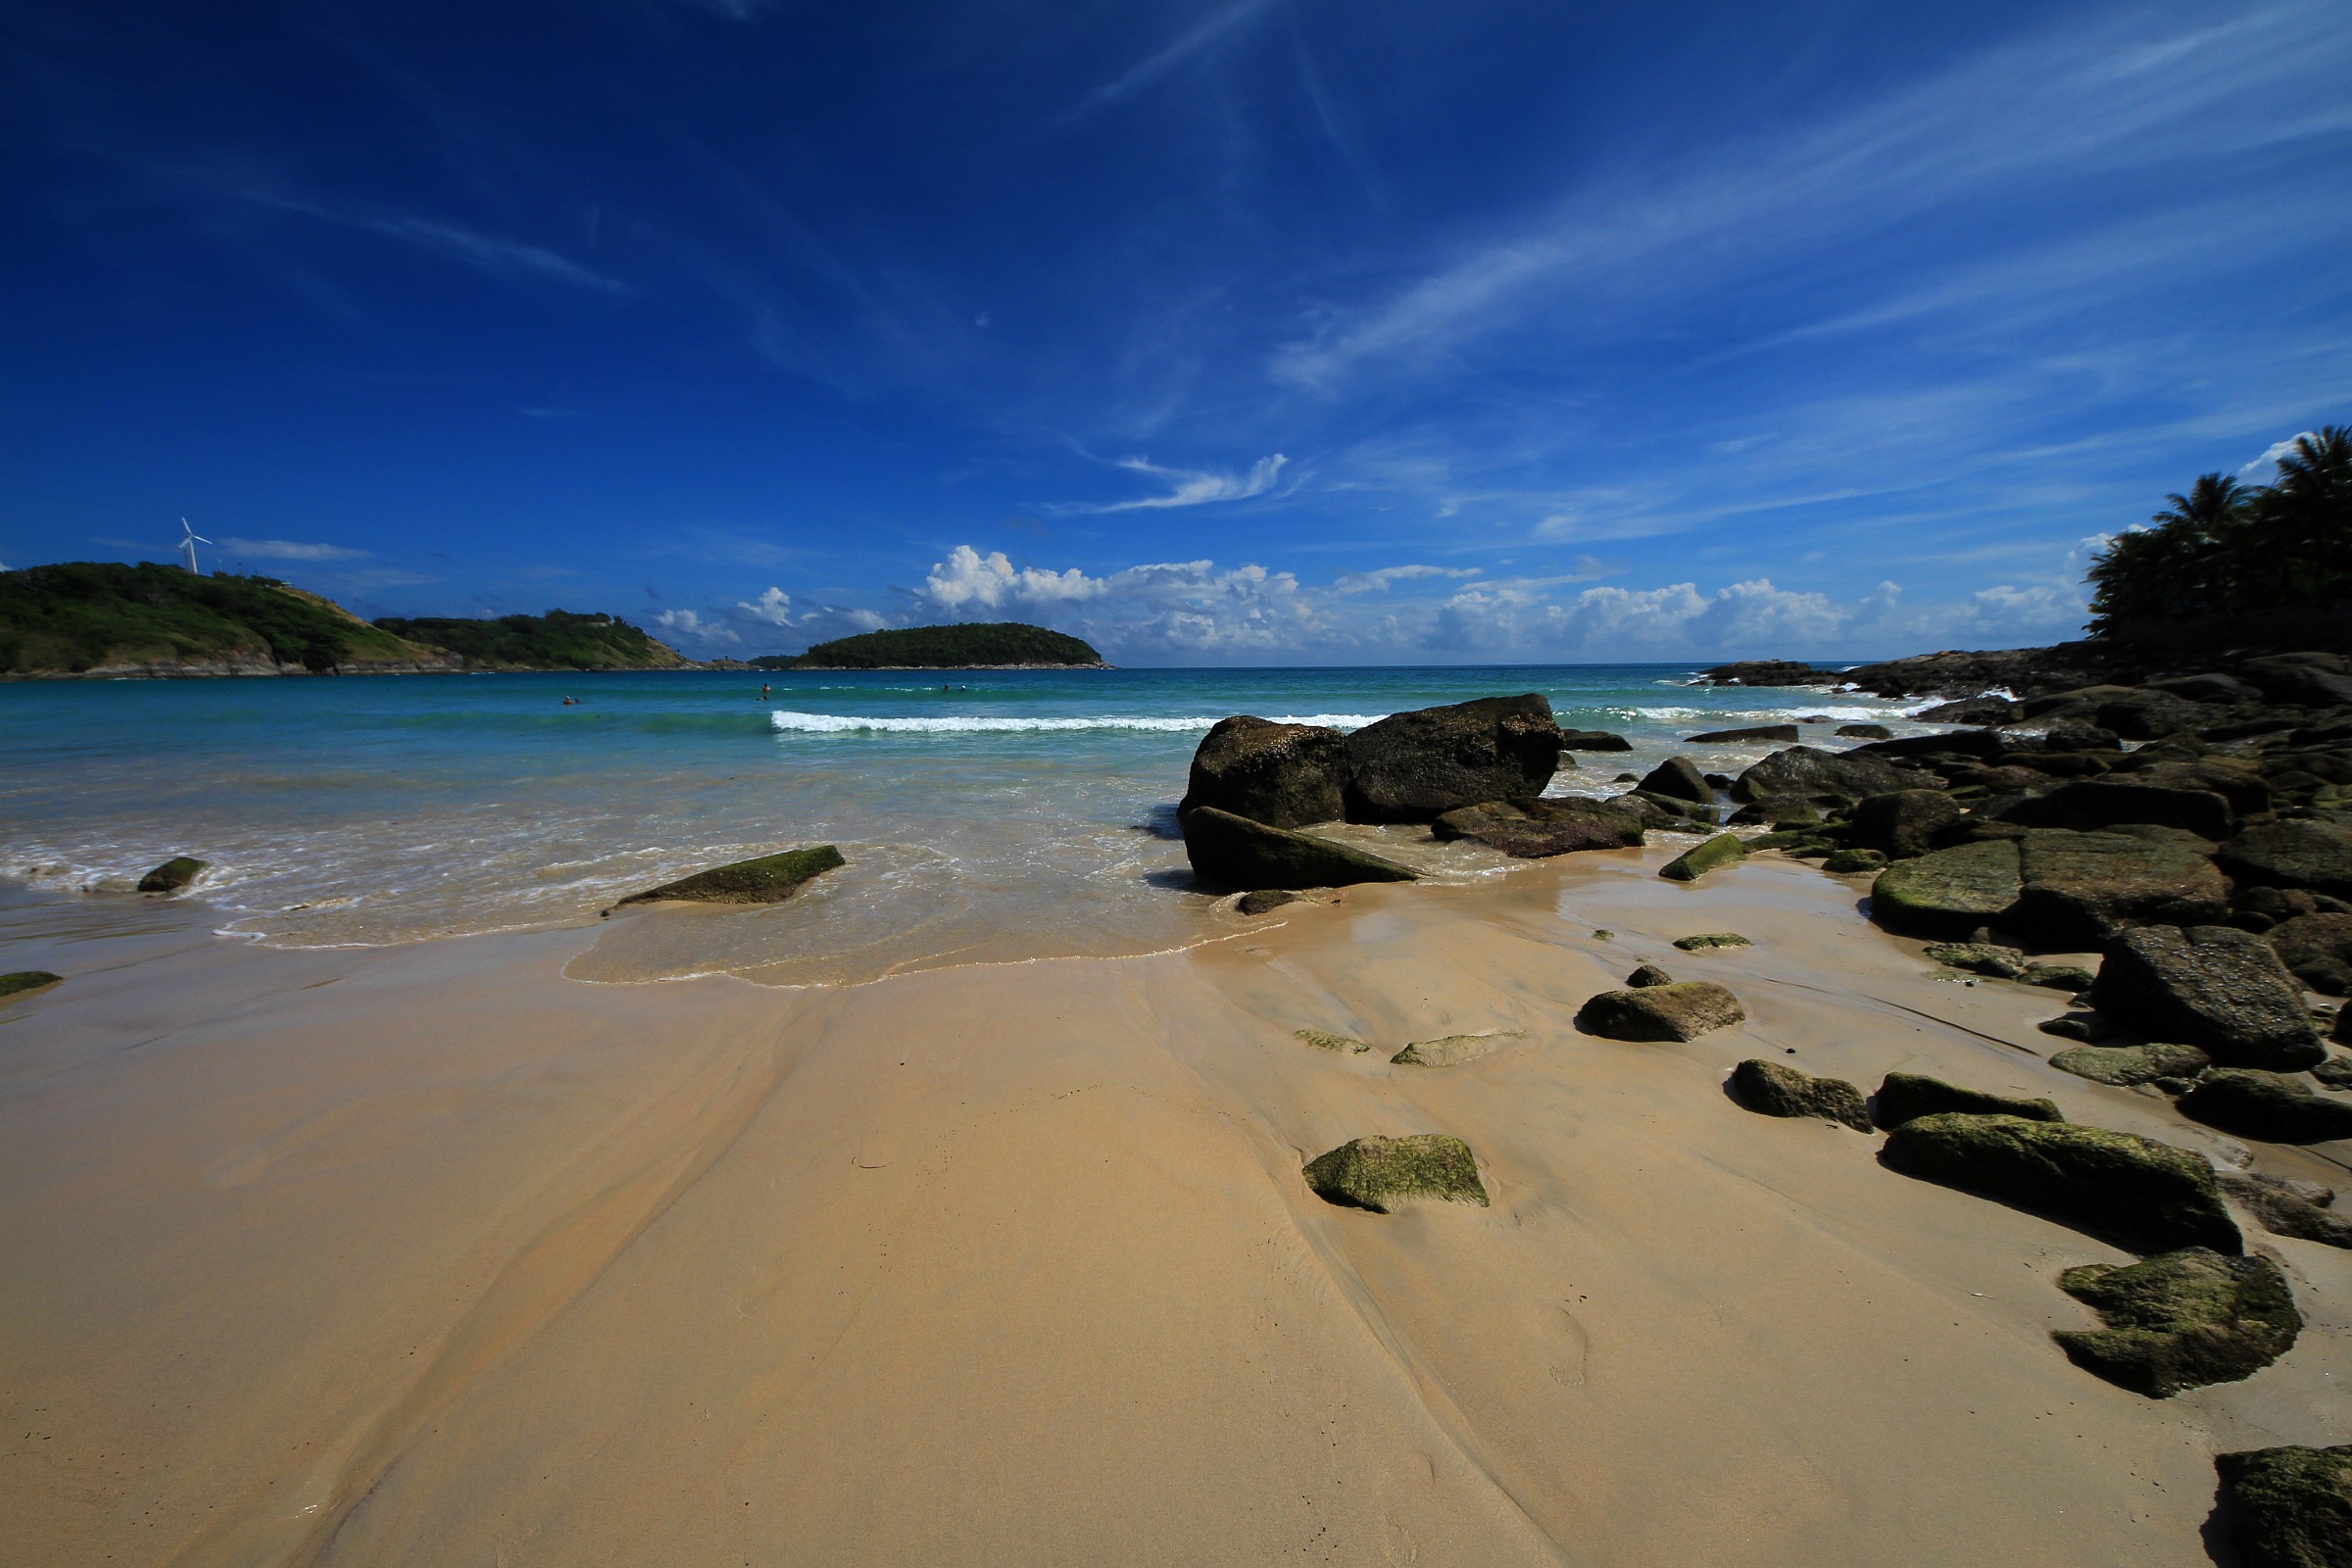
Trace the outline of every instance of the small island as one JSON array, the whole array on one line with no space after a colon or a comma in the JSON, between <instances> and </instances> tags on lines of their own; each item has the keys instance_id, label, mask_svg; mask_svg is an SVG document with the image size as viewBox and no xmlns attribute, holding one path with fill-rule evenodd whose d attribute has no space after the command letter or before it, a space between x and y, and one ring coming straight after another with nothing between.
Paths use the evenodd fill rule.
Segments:
<instances>
[{"instance_id":1,"label":"small island","mask_svg":"<svg viewBox=\"0 0 2352 1568\"><path fill-rule=\"evenodd\" d=\"M881 630L817 644L799 656L771 656L751 662L761 669L954 669L1109 668L1098 651L1083 640L1031 624L1004 622L956 624Z\"/></svg>"}]
</instances>

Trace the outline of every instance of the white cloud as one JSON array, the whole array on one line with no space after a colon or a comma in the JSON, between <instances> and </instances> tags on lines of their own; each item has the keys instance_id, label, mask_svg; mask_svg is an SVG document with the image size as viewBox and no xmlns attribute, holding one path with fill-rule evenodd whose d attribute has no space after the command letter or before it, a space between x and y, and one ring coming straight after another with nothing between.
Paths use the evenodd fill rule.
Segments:
<instances>
[{"instance_id":1,"label":"white cloud","mask_svg":"<svg viewBox=\"0 0 2352 1568\"><path fill-rule=\"evenodd\" d=\"M257 559L313 562L348 561L367 558L370 552L319 543L270 539L252 539L224 535L216 548L222 555Z\"/></svg>"},{"instance_id":2,"label":"white cloud","mask_svg":"<svg viewBox=\"0 0 2352 1568\"><path fill-rule=\"evenodd\" d=\"M1445 578L1459 579L1480 576L1482 568L1446 568L1425 564L1407 564L1359 573L1347 573L1336 581L1333 592L1343 595L1375 592L1386 593L1396 582Z\"/></svg>"},{"instance_id":3,"label":"white cloud","mask_svg":"<svg viewBox=\"0 0 2352 1568\"><path fill-rule=\"evenodd\" d=\"M2307 431L2274 443L2257 458L2237 470L2238 477L2267 484L2275 478L2278 465L2281 460L2295 451L2297 440L2316 439L2316 432Z\"/></svg>"},{"instance_id":4,"label":"white cloud","mask_svg":"<svg viewBox=\"0 0 2352 1568\"><path fill-rule=\"evenodd\" d=\"M1177 508L1258 497L1273 488L1289 459L1278 453L1258 461L1242 474L1175 468L1155 465L1142 457L1119 460L1115 466L1150 475L1172 485L1167 494L1113 503L1067 503L1049 509L1057 512L1095 514Z\"/></svg>"}]
</instances>

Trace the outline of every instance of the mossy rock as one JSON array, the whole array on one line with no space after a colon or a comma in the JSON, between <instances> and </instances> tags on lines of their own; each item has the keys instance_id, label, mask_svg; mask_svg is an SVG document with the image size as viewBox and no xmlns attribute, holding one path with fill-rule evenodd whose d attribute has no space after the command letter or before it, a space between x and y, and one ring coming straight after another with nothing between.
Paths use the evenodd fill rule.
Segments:
<instances>
[{"instance_id":1,"label":"mossy rock","mask_svg":"<svg viewBox=\"0 0 2352 1568\"><path fill-rule=\"evenodd\" d=\"M2212 1167L2204 1158L2149 1138L2078 1124L2031 1120L2012 1116L1942 1112L1917 1118L1891 1130L1881 1152L1883 1162L1899 1172L2007 1202L2147 1254L2200 1245L2230 1255L2243 1251L2242 1239L2223 1202Z\"/></svg>"},{"instance_id":2,"label":"mossy rock","mask_svg":"<svg viewBox=\"0 0 2352 1568\"><path fill-rule=\"evenodd\" d=\"M2038 963L2030 963L2016 978L2026 985L2079 994L2090 990L2095 982L2095 974L2089 969L2074 965L2057 965Z\"/></svg>"},{"instance_id":3,"label":"mossy rock","mask_svg":"<svg viewBox=\"0 0 2352 1568\"><path fill-rule=\"evenodd\" d=\"M0 999L61 983L61 976L50 972L37 970L27 970L0 974Z\"/></svg>"},{"instance_id":4,"label":"mossy rock","mask_svg":"<svg viewBox=\"0 0 2352 1568\"><path fill-rule=\"evenodd\" d=\"M2290 1446L2220 1454L2215 1460L2230 1501L2232 1536L2244 1568L2352 1568L2352 1444L2327 1447Z\"/></svg>"},{"instance_id":5,"label":"mossy rock","mask_svg":"<svg viewBox=\"0 0 2352 1568\"><path fill-rule=\"evenodd\" d=\"M2092 1264L2067 1269L2058 1280L2061 1289L2097 1311L2106 1327L2095 1331L2059 1331L2052 1336L2076 1364L2111 1382L2153 1398L2165 1398L2185 1389L2246 1379L2292 1348L2302 1325L2285 1279L2275 1262L2264 1256L2224 1256L2206 1248L2190 1248L2126 1266Z\"/></svg>"},{"instance_id":6,"label":"mossy rock","mask_svg":"<svg viewBox=\"0 0 2352 1568\"><path fill-rule=\"evenodd\" d=\"M1369 1043L1352 1037L1310 1028L1294 1030L1294 1037L1305 1044L1320 1049L1346 1054L1362 1054L1370 1052L1373 1048Z\"/></svg>"},{"instance_id":7,"label":"mossy rock","mask_svg":"<svg viewBox=\"0 0 2352 1568\"><path fill-rule=\"evenodd\" d=\"M811 878L847 863L835 846L821 845L728 863L624 897L614 907L649 902L691 902L737 905L765 905L788 899Z\"/></svg>"},{"instance_id":8,"label":"mossy rock","mask_svg":"<svg viewBox=\"0 0 2352 1568\"><path fill-rule=\"evenodd\" d=\"M2060 1051L2049 1058L2051 1065L2076 1076L2119 1087L2131 1087L2162 1079L2191 1077L2211 1067L2211 1059L2204 1051L2192 1046L2160 1043L2133 1047L2079 1046Z\"/></svg>"},{"instance_id":9,"label":"mossy rock","mask_svg":"<svg viewBox=\"0 0 2352 1568\"><path fill-rule=\"evenodd\" d=\"M1928 946L1922 955L1932 961L1950 967L1996 978L2016 978L2026 972L2027 964L2021 950L1990 944L1971 943L1948 943Z\"/></svg>"},{"instance_id":10,"label":"mossy rock","mask_svg":"<svg viewBox=\"0 0 2352 1568\"><path fill-rule=\"evenodd\" d=\"M1689 952L1752 946L1751 940L1737 933L1720 932L1696 934L1675 939L1672 945L1679 950Z\"/></svg>"},{"instance_id":11,"label":"mossy rock","mask_svg":"<svg viewBox=\"0 0 2352 1568\"><path fill-rule=\"evenodd\" d=\"M206 860L179 855L147 871L137 884L137 892L174 894L188 887L209 864Z\"/></svg>"},{"instance_id":12,"label":"mossy rock","mask_svg":"<svg viewBox=\"0 0 2352 1568\"><path fill-rule=\"evenodd\" d=\"M1456 1065L1480 1058L1499 1049L1508 1041L1522 1037L1519 1031L1483 1034L1461 1034L1409 1044L1391 1058L1392 1064L1436 1067Z\"/></svg>"},{"instance_id":13,"label":"mossy rock","mask_svg":"<svg viewBox=\"0 0 2352 1568\"><path fill-rule=\"evenodd\" d=\"M1744 1011L1731 990L1709 982L1683 982L1660 986L1605 992L1589 999L1575 1018L1576 1025L1586 1032L1616 1040L1636 1042L1687 1041L1744 1020Z\"/></svg>"},{"instance_id":14,"label":"mossy rock","mask_svg":"<svg viewBox=\"0 0 2352 1568\"><path fill-rule=\"evenodd\" d=\"M1776 1117L1817 1119L1840 1124L1862 1132L1872 1131L1871 1116L1862 1092L1852 1083L1839 1079L1810 1075L1787 1065L1760 1058L1740 1061L1731 1075L1731 1087L1740 1103L1759 1113Z\"/></svg>"},{"instance_id":15,"label":"mossy rock","mask_svg":"<svg viewBox=\"0 0 2352 1568\"><path fill-rule=\"evenodd\" d=\"M2223 1191L2254 1214L2269 1232L2352 1250L2352 1214L2340 1213L2333 1208L2334 1192L2311 1182L2289 1181L2253 1172L2224 1171L2217 1176Z\"/></svg>"},{"instance_id":16,"label":"mossy rock","mask_svg":"<svg viewBox=\"0 0 2352 1568\"><path fill-rule=\"evenodd\" d=\"M1489 1198L1478 1175L1474 1154L1460 1139L1445 1134L1422 1134L1396 1138L1372 1137L1352 1140L1311 1160L1302 1172L1309 1188L1329 1202L1389 1214L1398 1202L1429 1200L1488 1205Z\"/></svg>"},{"instance_id":17,"label":"mossy rock","mask_svg":"<svg viewBox=\"0 0 2352 1568\"><path fill-rule=\"evenodd\" d=\"M2007 1097L1959 1087L1929 1076L1895 1072L1886 1074L1873 1103L1873 1115L1879 1128L1891 1129L1924 1116L1946 1112L2014 1116L2035 1121L2058 1122L2066 1120L2056 1103L2045 1098Z\"/></svg>"},{"instance_id":18,"label":"mossy rock","mask_svg":"<svg viewBox=\"0 0 2352 1568\"><path fill-rule=\"evenodd\" d=\"M1706 873L1744 858L1747 850L1741 840L1734 834L1722 832L1677 857L1660 869L1658 876L1679 881L1694 881Z\"/></svg>"},{"instance_id":19,"label":"mossy rock","mask_svg":"<svg viewBox=\"0 0 2352 1568\"><path fill-rule=\"evenodd\" d=\"M1879 874L1872 890L1872 919L1887 929L1925 937L1959 938L2000 918L2017 902L2023 884L2017 844L2006 839L1966 844L1894 863Z\"/></svg>"},{"instance_id":20,"label":"mossy rock","mask_svg":"<svg viewBox=\"0 0 2352 1568\"><path fill-rule=\"evenodd\" d=\"M1848 848L1836 851L1825 858L1822 869L1833 874L1854 874L1881 870L1888 864L1888 857L1881 851L1863 848Z\"/></svg>"},{"instance_id":21,"label":"mossy rock","mask_svg":"<svg viewBox=\"0 0 2352 1568\"><path fill-rule=\"evenodd\" d=\"M1657 965L1644 962L1626 976L1624 984L1631 989L1641 989L1675 984L1672 975Z\"/></svg>"}]
</instances>

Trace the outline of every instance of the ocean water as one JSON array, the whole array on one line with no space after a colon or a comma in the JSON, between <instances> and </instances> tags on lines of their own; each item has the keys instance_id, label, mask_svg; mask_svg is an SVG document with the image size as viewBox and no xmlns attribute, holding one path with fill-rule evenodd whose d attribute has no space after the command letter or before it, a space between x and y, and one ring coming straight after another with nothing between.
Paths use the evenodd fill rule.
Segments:
<instances>
[{"instance_id":1,"label":"ocean water","mask_svg":"<svg viewBox=\"0 0 2352 1568\"><path fill-rule=\"evenodd\" d=\"M1617 665L1231 670L661 673L12 683L0 686L0 878L102 901L124 900L145 869L181 852L213 862L195 892L221 935L287 947L399 943L492 930L591 923L623 893L718 862L807 843L837 842L851 863L786 905L749 911L674 907L616 915L572 972L586 978L637 979L723 970L778 985L848 980L913 966L1169 949L1231 928L1232 917L1191 890L1173 816L1194 746L1215 719L1238 711L1353 728L1399 710L1530 690L1545 694L1565 727L1614 729L1635 741L1635 754L1586 754L1552 793L1607 794L1677 749L1731 773L1772 748L1681 748L1680 737L1702 730L1828 715L1808 736L1829 746L1835 723L1875 718L1904 732L1919 707L1857 694L1692 686L1690 666ZM1445 878L1506 875L1513 862L1408 828L1339 829Z\"/></svg>"}]
</instances>

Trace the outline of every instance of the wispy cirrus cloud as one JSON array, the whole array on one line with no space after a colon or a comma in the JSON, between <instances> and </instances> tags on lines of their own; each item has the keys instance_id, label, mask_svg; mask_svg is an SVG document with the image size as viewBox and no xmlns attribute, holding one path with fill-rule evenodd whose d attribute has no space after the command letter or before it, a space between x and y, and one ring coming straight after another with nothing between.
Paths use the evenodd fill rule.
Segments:
<instances>
[{"instance_id":1,"label":"wispy cirrus cloud","mask_svg":"<svg viewBox=\"0 0 2352 1568\"><path fill-rule=\"evenodd\" d=\"M1142 457L1117 460L1112 466L1161 480L1172 486L1165 494L1108 503L1061 503L1048 510L1064 513L1101 514L1180 508L1253 498L1273 491L1289 459L1279 452L1254 462L1247 471L1237 472L1179 468L1156 465Z\"/></svg>"},{"instance_id":2,"label":"wispy cirrus cloud","mask_svg":"<svg viewBox=\"0 0 2352 1568\"><path fill-rule=\"evenodd\" d=\"M1186 32L1117 75L1096 86L1056 117L1055 123L1066 128L1129 97L1165 76L1196 56L1217 44L1274 4L1276 0L1229 0L1213 9Z\"/></svg>"},{"instance_id":3,"label":"wispy cirrus cloud","mask_svg":"<svg viewBox=\"0 0 2352 1568\"><path fill-rule=\"evenodd\" d=\"M254 539L235 536L222 536L215 549L223 554L242 558L303 562L331 562L361 560L371 556L369 551L322 543L270 539Z\"/></svg>"}]
</instances>

